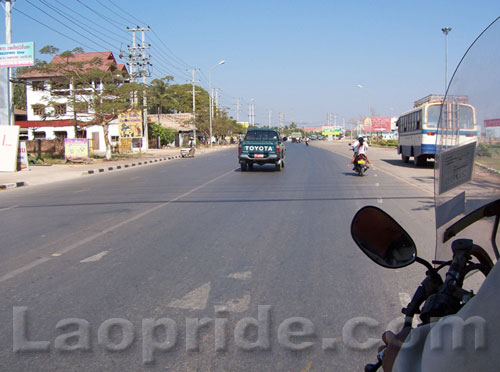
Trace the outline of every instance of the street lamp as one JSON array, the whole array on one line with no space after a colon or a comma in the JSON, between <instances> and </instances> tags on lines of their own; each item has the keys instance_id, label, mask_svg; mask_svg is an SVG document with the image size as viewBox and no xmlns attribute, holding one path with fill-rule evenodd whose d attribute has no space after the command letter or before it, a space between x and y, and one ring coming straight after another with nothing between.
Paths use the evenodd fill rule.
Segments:
<instances>
[{"instance_id":1,"label":"street lamp","mask_svg":"<svg viewBox=\"0 0 500 372\"><path fill-rule=\"evenodd\" d=\"M441 29L445 36L445 94L446 94L448 83L448 40L448 33L453 29L449 27L446 27Z\"/></svg>"},{"instance_id":2,"label":"street lamp","mask_svg":"<svg viewBox=\"0 0 500 372\"><path fill-rule=\"evenodd\" d=\"M212 106L213 104L213 100L211 84L211 71L220 65L224 64L226 60L222 60L209 69L208 73L209 81L209 131L210 139L209 137L210 147L212 147L212 120L213 110Z\"/></svg>"},{"instance_id":3,"label":"street lamp","mask_svg":"<svg viewBox=\"0 0 500 372\"><path fill-rule=\"evenodd\" d=\"M368 95L368 91L366 94L367 95L368 105L368 115L367 117L369 118L371 114L371 109L370 100ZM361 89L365 89L365 92L366 90L365 86L361 84L357 84L357 87Z\"/></svg>"}]
</instances>

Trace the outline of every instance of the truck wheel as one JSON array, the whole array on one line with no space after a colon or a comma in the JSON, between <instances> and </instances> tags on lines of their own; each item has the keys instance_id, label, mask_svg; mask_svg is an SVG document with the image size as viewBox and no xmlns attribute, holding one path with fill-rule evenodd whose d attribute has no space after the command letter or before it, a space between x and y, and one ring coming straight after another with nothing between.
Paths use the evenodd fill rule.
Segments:
<instances>
[{"instance_id":1,"label":"truck wheel","mask_svg":"<svg viewBox=\"0 0 500 372\"><path fill-rule=\"evenodd\" d=\"M247 170L247 166L246 163L242 163L240 164L241 170L241 172L245 172Z\"/></svg>"},{"instance_id":2,"label":"truck wheel","mask_svg":"<svg viewBox=\"0 0 500 372\"><path fill-rule=\"evenodd\" d=\"M248 168L249 170L253 170L253 163L248 163Z\"/></svg>"},{"instance_id":3,"label":"truck wheel","mask_svg":"<svg viewBox=\"0 0 500 372\"><path fill-rule=\"evenodd\" d=\"M277 171L281 171L282 166L280 161L279 161L275 163L275 170Z\"/></svg>"}]
</instances>

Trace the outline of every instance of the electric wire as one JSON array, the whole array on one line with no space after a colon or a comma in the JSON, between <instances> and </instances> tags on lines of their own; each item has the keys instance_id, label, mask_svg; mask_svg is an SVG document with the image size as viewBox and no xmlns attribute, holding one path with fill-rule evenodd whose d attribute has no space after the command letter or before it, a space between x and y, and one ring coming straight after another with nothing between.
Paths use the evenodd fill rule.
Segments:
<instances>
[{"instance_id":1,"label":"electric wire","mask_svg":"<svg viewBox=\"0 0 500 372\"><path fill-rule=\"evenodd\" d=\"M119 50L116 46L110 43L106 40L101 38L100 36L95 34L79 24L68 17L74 18L70 16L65 14L61 11L49 4L44 0L39 0L40 2L59 14L65 18L69 21L90 34L96 38L102 41L115 50Z\"/></svg>"},{"instance_id":2,"label":"electric wire","mask_svg":"<svg viewBox=\"0 0 500 372\"><path fill-rule=\"evenodd\" d=\"M91 51L95 51L95 49L65 34L51 27L29 15L18 9L13 7L12 9L17 12L29 18L38 23L62 36L75 42L79 45L81 45L91 50Z\"/></svg>"},{"instance_id":3,"label":"electric wire","mask_svg":"<svg viewBox=\"0 0 500 372\"><path fill-rule=\"evenodd\" d=\"M70 11L76 14L80 17L97 26L104 31L109 34L111 34L119 38L122 38L119 40L111 38L114 40L123 43L123 36L118 34L113 31L108 29L97 23L80 13L69 7L63 3L59 0L53 0ZM124 42L126 43L128 40Z\"/></svg>"},{"instance_id":4,"label":"electric wire","mask_svg":"<svg viewBox=\"0 0 500 372\"><path fill-rule=\"evenodd\" d=\"M80 36L83 37L94 44L104 49L108 49L99 43L94 41L83 35L78 31L67 25L63 22L59 20L39 7L31 3L30 0L25 0L28 4L37 9L48 16L64 26Z\"/></svg>"}]
</instances>

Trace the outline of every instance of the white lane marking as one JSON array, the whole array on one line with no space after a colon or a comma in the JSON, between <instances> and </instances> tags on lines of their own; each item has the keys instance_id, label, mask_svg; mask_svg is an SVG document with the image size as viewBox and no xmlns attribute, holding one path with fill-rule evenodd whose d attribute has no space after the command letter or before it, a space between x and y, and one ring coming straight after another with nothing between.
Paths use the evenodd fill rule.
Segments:
<instances>
[{"instance_id":1,"label":"white lane marking","mask_svg":"<svg viewBox=\"0 0 500 372\"><path fill-rule=\"evenodd\" d=\"M5 211L13 209L19 206L17 205L13 206L0 209L0 213L2 211Z\"/></svg>"},{"instance_id":2,"label":"white lane marking","mask_svg":"<svg viewBox=\"0 0 500 372\"><path fill-rule=\"evenodd\" d=\"M382 204L383 204L383 200L384 199L380 198L378 200L377 198L377 203Z\"/></svg>"},{"instance_id":3,"label":"white lane marking","mask_svg":"<svg viewBox=\"0 0 500 372\"><path fill-rule=\"evenodd\" d=\"M380 183L376 183L375 186L378 187L380 186Z\"/></svg>"},{"instance_id":4,"label":"white lane marking","mask_svg":"<svg viewBox=\"0 0 500 372\"><path fill-rule=\"evenodd\" d=\"M219 176L214 178L195 188L183 194L164 203L158 205L136 215L104 230L92 236L90 236L71 245L56 253L63 254L83 245L86 245L95 240L123 226L140 219L162 208L187 196L212 183L230 174L234 173L234 169L231 170ZM0 277L0 283L16 276L50 260L50 256L48 256L34 261L10 272ZM46 235L42 235L43 238Z\"/></svg>"},{"instance_id":5,"label":"white lane marking","mask_svg":"<svg viewBox=\"0 0 500 372\"><path fill-rule=\"evenodd\" d=\"M82 189L80 190L74 191L75 194L78 193L89 191L91 190L89 189Z\"/></svg>"},{"instance_id":6,"label":"white lane marking","mask_svg":"<svg viewBox=\"0 0 500 372\"><path fill-rule=\"evenodd\" d=\"M400 303L402 307L406 307L409 303L411 300L411 299L408 293L402 292L399 294Z\"/></svg>"},{"instance_id":7,"label":"white lane marking","mask_svg":"<svg viewBox=\"0 0 500 372\"><path fill-rule=\"evenodd\" d=\"M50 255L53 257L58 257L62 255L58 253L54 253Z\"/></svg>"},{"instance_id":8,"label":"white lane marking","mask_svg":"<svg viewBox=\"0 0 500 372\"><path fill-rule=\"evenodd\" d=\"M246 280L251 279L252 275L252 272L250 271L246 271L244 272L239 272L230 274L226 277L234 279Z\"/></svg>"},{"instance_id":9,"label":"white lane marking","mask_svg":"<svg viewBox=\"0 0 500 372\"><path fill-rule=\"evenodd\" d=\"M206 308L207 303L211 287L211 282L208 282L188 293L180 299L176 299L172 301L167 305L168 307L184 309L195 310L202 310Z\"/></svg>"},{"instance_id":10,"label":"white lane marking","mask_svg":"<svg viewBox=\"0 0 500 372\"><path fill-rule=\"evenodd\" d=\"M232 299L227 302L223 305L217 306L214 307L216 313L219 312L234 312L239 313L247 311L251 301L251 297L250 294L245 294L242 298Z\"/></svg>"},{"instance_id":11,"label":"white lane marking","mask_svg":"<svg viewBox=\"0 0 500 372\"><path fill-rule=\"evenodd\" d=\"M108 254L108 251L104 251L89 257L85 259L80 261L81 263L94 262L98 261L106 255Z\"/></svg>"}]
</instances>

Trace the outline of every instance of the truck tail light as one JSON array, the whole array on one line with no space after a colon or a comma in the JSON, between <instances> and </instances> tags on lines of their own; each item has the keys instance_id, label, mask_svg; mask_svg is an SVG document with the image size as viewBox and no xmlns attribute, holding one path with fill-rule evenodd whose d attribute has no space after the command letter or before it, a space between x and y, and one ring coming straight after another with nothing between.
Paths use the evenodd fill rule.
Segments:
<instances>
[{"instance_id":1,"label":"truck tail light","mask_svg":"<svg viewBox=\"0 0 500 372\"><path fill-rule=\"evenodd\" d=\"M278 144L276 147L276 152L279 153L280 153L280 147Z\"/></svg>"}]
</instances>

